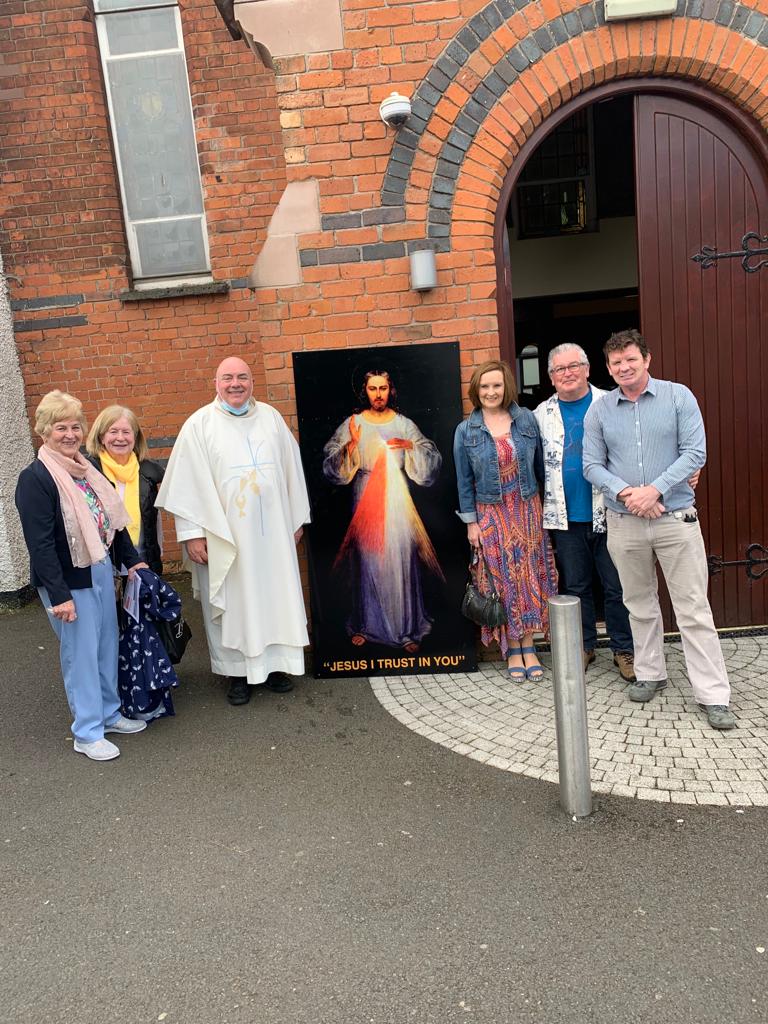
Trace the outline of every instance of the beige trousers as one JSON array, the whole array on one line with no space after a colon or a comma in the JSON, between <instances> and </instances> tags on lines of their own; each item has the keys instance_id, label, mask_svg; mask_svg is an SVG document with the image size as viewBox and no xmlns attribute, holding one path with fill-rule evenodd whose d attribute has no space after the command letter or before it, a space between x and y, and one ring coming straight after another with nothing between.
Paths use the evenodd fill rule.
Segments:
<instances>
[{"instance_id":1,"label":"beige trousers","mask_svg":"<svg viewBox=\"0 0 768 1024\"><path fill-rule=\"evenodd\" d=\"M670 594L680 632L688 676L697 702L706 705L729 705L730 689L724 659L707 597L708 571L704 545L698 521L685 522L682 516L667 515L651 520L609 510L607 514L608 529L607 546L619 574L625 604L628 610L635 650L634 667L638 681L659 681L667 678L663 646L663 624L658 596L657 561L661 568Z\"/></svg>"}]
</instances>

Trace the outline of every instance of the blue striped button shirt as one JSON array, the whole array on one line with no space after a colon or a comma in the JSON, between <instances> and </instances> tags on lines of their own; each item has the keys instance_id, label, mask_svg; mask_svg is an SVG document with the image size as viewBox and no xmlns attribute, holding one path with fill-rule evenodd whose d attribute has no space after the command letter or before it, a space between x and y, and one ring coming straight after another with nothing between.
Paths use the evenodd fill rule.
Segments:
<instances>
[{"instance_id":1,"label":"blue striped button shirt","mask_svg":"<svg viewBox=\"0 0 768 1024\"><path fill-rule=\"evenodd\" d=\"M590 406L584 421L583 466L585 477L605 494L607 508L626 514L626 507L615 498L626 486L654 485L661 493L660 500L668 513L694 505L694 493L687 481L706 462L706 442L703 420L695 397L687 386L649 377L646 387L636 401L628 400L618 387Z\"/></svg>"}]
</instances>

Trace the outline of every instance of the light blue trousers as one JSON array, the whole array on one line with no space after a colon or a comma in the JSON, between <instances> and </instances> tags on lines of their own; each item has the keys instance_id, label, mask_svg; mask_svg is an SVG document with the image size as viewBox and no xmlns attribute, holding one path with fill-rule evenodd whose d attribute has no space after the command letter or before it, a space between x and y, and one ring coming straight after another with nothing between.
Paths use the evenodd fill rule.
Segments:
<instances>
[{"instance_id":1,"label":"light blue trousers","mask_svg":"<svg viewBox=\"0 0 768 1024\"><path fill-rule=\"evenodd\" d=\"M112 563L106 558L91 567L92 587L71 591L77 616L74 622L64 623L48 612L48 618L60 642L60 662L68 701L73 717L72 732L77 741L89 743L104 738L104 727L112 724L121 716L117 684L118 652L118 636ZM52 606L46 589L41 587L38 592L46 610Z\"/></svg>"}]
</instances>

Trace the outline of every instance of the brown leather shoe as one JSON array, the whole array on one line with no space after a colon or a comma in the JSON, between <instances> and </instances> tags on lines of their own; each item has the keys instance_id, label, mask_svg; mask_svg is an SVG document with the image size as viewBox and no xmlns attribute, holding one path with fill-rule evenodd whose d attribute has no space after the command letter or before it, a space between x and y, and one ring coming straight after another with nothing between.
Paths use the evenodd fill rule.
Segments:
<instances>
[{"instance_id":1,"label":"brown leather shoe","mask_svg":"<svg viewBox=\"0 0 768 1024\"><path fill-rule=\"evenodd\" d=\"M618 667L620 676L625 682L630 683L636 682L636 677L634 669L634 661L632 653L624 651L615 652L613 660L615 665Z\"/></svg>"},{"instance_id":2,"label":"brown leather shoe","mask_svg":"<svg viewBox=\"0 0 768 1024\"><path fill-rule=\"evenodd\" d=\"M583 669L586 674L589 667L596 659L596 655L594 650L583 650Z\"/></svg>"}]
</instances>

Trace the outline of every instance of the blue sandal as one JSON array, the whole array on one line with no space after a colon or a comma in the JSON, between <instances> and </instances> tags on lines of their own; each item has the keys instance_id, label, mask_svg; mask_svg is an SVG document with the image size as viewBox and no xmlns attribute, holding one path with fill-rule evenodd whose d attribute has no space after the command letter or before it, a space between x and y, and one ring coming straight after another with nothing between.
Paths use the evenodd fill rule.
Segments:
<instances>
[{"instance_id":1,"label":"blue sandal","mask_svg":"<svg viewBox=\"0 0 768 1024\"><path fill-rule=\"evenodd\" d=\"M538 664L524 669L526 678L531 681L539 681L544 678L545 672L543 666ZM521 647L521 651L522 655L529 654L537 654L535 646L530 646L528 647Z\"/></svg>"},{"instance_id":2,"label":"blue sandal","mask_svg":"<svg viewBox=\"0 0 768 1024\"><path fill-rule=\"evenodd\" d=\"M528 677L527 672L524 666L511 666L507 665L507 673L514 682L519 683L525 682ZM514 656L518 654L523 655L519 646L517 651L508 653L508 657Z\"/></svg>"}]
</instances>

